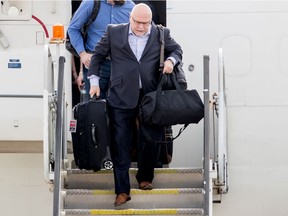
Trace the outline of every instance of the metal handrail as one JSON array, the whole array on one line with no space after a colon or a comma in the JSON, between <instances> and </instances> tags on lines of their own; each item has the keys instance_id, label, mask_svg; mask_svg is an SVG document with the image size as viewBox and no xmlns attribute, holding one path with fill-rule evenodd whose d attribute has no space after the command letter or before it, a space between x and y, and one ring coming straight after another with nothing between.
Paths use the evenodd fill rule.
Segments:
<instances>
[{"instance_id":1,"label":"metal handrail","mask_svg":"<svg viewBox=\"0 0 288 216\"><path fill-rule=\"evenodd\" d=\"M53 170L54 168L54 155L55 135L56 121L57 99L56 91L54 88L54 72L56 71L56 67L53 66L52 56L48 45L45 45L44 48L44 62L43 66L44 70L43 76L44 80L43 91L43 118L44 122L43 129L43 153L44 171L45 181L49 184L53 182L54 176ZM58 66L58 61L57 64Z\"/></svg>"},{"instance_id":2,"label":"metal handrail","mask_svg":"<svg viewBox=\"0 0 288 216\"><path fill-rule=\"evenodd\" d=\"M34 95L30 94L32 95L28 94L23 95L21 94L0 94L0 98L43 98L43 95Z\"/></svg>"},{"instance_id":3,"label":"metal handrail","mask_svg":"<svg viewBox=\"0 0 288 216\"><path fill-rule=\"evenodd\" d=\"M204 174L204 193L205 191L204 198L204 216L211 216L210 203L211 202L210 193L210 145L209 141L210 133L210 116L209 111L210 113L209 102L209 84L210 86L209 79L209 60L210 60L209 56L205 56L203 57L204 69L204 99L204 154L203 160Z\"/></svg>"},{"instance_id":4,"label":"metal handrail","mask_svg":"<svg viewBox=\"0 0 288 216\"><path fill-rule=\"evenodd\" d=\"M55 143L56 141L54 152L55 156L54 173L54 184L53 205L53 216L59 216L60 211L61 207L61 170L63 166L63 142L64 132L63 128L64 102L64 68L65 58L62 56L60 56L59 59L58 81L57 94L57 103L56 130L56 138Z\"/></svg>"},{"instance_id":5,"label":"metal handrail","mask_svg":"<svg viewBox=\"0 0 288 216\"><path fill-rule=\"evenodd\" d=\"M218 174L216 182L215 180L215 185L220 187L219 188L219 193L223 194L228 192L228 188L227 159L227 152L228 154L227 147L227 117L225 87L225 80L224 59L222 50L220 47L219 51L218 68L218 94L217 99L218 127L218 132L217 147L218 145L217 152Z\"/></svg>"}]
</instances>

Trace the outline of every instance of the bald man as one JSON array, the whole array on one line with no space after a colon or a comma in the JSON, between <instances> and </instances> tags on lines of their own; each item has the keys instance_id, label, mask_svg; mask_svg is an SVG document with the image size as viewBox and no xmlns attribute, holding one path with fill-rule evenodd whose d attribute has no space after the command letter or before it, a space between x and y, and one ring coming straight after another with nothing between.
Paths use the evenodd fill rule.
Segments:
<instances>
[{"instance_id":1,"label":"bald man","mask_svg":"<svg viewBox=\"0 0 288 216\"><path fill-rule=\"evenodd\" d=\"M130 186L129 171L131 160L132 132L135 121L138 115L139 104L144 94L151 92L156 90L160 75L159 68L159 55L160 51L159 32L156 25L152 21L152 13L150 8L145 4L141 3L134 6L131 12L129 23L125 24L109 25L106 32L96 46L92 58L88 74L91 86L90 91L90 96L96 95L100 95L99 81L101 64L108 55L111 59L111 69L110 82L107 99L109 109L111 132L111 154L114 165L113 169L114 175L116 199L115 198L114 206L122 205L131 199L130 194ZM163 127L150 126L140 122L139 129L139 138L138 171L136 177L139 184L139 188L143 190L149 190L153 189L154 167L157 162L160 148L158 144L148 142L143 135L143 129L150 134L153 140L162 140ZM182 60L182 50L180 46L170 35L169 29L164 28L165 52L164 73L171 73L174 66Z\"/></svg>"}]
</instances>

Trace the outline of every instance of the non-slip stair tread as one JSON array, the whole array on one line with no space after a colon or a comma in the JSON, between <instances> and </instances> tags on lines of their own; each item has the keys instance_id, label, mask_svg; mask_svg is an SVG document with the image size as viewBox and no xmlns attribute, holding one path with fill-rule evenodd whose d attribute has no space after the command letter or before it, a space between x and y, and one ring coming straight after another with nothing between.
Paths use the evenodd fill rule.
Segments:
<instances>
[{"instance_id":1,"label":"non-slip stair tread","mask_svg":"<svg viewBox=\"0 0 288 216\"><path fill-rule=\"evenodd\" d=\"M137 189L132 189L130 194L132 199L124 205L121 205L119 209L124 208L145 208L149 209L160 208L202 208L204 199L204 193L203 189L199 188L191 189L188 188L184 189L155 189L146 191ZM99 209L97 208L113 209L115 208L113 204L116 196L113 190L68 190L63 193L63 202L66 209Z\"/></svg>"},{"instance_id":2,"label":"non-slip stair tread","mask_svg":"<svg viewBox=\"0 0 288 216\"><path fill-rule=\"evenodd\" d=\"M168 188L166 189L161 189L145 190L135 189L131 189L130 194L133 195L155 194L176 194L195 193L203 193L203 189L201 188ZM115 195L114 190L97 190L91 189L93 190L87 189L67 189L69 190L64 190L62 191L66 194L64 195Z\"/></svg>"},{"instance_id":3,"label":"non-slip stair tread","mask_svg":"<svg viewBox=\"0 0 288 216\"><path fill-rule=\"evenodd\" d=\"M203 173L203 169L199 168L155 168L154 173L192 173ZM96 172L95 172L92 170L87 170L73 169L69 169L66 171L68 175L71 174L113 174L113 170L100 170ZM138 169L136 168L130 168L128 172L137 174L136 173Z\"/></svg>"},{"instance_id":4,"label":"non-slip stair tread","mask_svg":"<svg viewBox=\"0 0 288 216\"><path fill-rule=\"evenodd\" d=\"M65 215L163 215L202 215L203 213L203 209L201 208L172 208L152 209L134 209L130 208L128 209L120 209L122 210L112 209L73 209L65 210Z\"/></svg>"},{"instance_id":5,"label":"non-slip stair tread","mask_svg":"<svg viewBox=\"0 0 288 216\"><path fill-rule=\"evenodd\" d=\"M156 168L153 182L154 188L164 188L187 187L203 187L203 174L202 169L186 168ZM114 189L114 183L113 172L110 170L103 170L96 172L85 170L77 170L68 170L65 176L64 187L68 189L78 188L96 189ZM129 173L130 179L130 183L132 188L138 188L138 183L136 180L135 176L137 172L137 169L131 168Z\"/></svg>"}]
</instances>

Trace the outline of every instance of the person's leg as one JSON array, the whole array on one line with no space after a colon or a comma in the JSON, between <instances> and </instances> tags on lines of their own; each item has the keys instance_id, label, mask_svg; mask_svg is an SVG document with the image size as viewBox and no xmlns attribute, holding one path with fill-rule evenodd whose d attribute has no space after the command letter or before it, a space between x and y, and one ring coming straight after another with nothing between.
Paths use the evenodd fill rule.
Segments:
<instances>
[{"instance_id":1,"label":"person's leg","mask_svg":"<svg viewBox=\"0 0 288 216\"><path fill-rule=\"evenodd\" d=\"M77 83L77 79L79 75L80 67L81 63L79 58L75 56L74 55L71 59L72 67L72 84L71 88L72 92L72 108L80 102L80 92Z\"/></svg>"},{"instance_id":2,"label":"person's leg","mask_svg":"<svg viewBox=\"0 0 288 216\"><path fill-rule=\"evenodd\" d=\"M135 120L135 110L125 110L110 108L110 115L111 137L111 154L113 162L113 166L115 186L115 192L117 195L121 193L125 193L129 195L130 193L130 187L129 170L131 161L132 131L132 126Z\"/></svg>"},{"instance_id":3,"label":"person's leg","mask_svg":"<svg viewBox=\"0 0 288 216\"><path fill-rule=\"evenodd\" d=\"M83 79L85 86L86 94L85 101L88 101L90 97L89 93L90 89L90 82L87 76L88 74L88 70L83 64Z\"/></svg>"},{"instance_id":4,"label":"person's leg","mask_svg":"<svg viewBox=\"0 0 288 216\"><path fill-rule=\"evenodd\" d=\"M147 182L151 183L153 181L154 175L154 167L156 166L158 159L160 150L160 146L161 144L155 142L151 142L151 138L154 141L162 141L163 131L163 127L153 127L142 124L140 124L139 137L139 142L138 167L138 171L136 177L137 180L139 184L142 182ZM149 137L147 140L147 135L145 135L146 133L150 135L150 140ZM143 129L145 133L143 134ZM151 189L153 188L148 188Z\"/></svg>"},{"instance_id":5,"label":"person's leg","mask_svg":"<svg viewBox=\"0 0 288 216\"><path fill-rule=\"evenodd\" d=\"M73 107L79 103L80 101L80 93L78 87L78 86L74 81L73 79L72 82L72 88L71 86L72 90L72 107Z\"/></svg>"}]
</instances>

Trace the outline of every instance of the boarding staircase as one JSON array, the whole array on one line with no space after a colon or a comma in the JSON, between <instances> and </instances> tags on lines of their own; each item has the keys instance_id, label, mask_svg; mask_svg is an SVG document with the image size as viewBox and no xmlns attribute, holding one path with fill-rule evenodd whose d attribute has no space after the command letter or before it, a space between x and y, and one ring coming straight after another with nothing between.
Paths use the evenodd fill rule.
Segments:
<instances>
[{"instance_id":1,"label":"boarding staircase","mask_svg":"<svg viewBox=\"0 0 288 216\"><path fill-rule=\"evenodd\" d=\"M115 208L113 204L115 199L113 178L113 174L111 170L103 170L95 173L95 172L80 170L67 170L64 179L64 189L62 190L63 202L63 207L62 212L66 215L129 215L177 215L192 215L203 216L203 210L204 195L203 184L203 176L202 169L179 169L161 168L155 170L155 177L153 184L155 189L148 191L139 190L135 179L135 175L137 171L134 167L130 169L131 191L131 200L125 204Z\"/></svg>"},{"instance_id":2,"label":"boarding staircase","mask_svg":"<svg viewBox=\"0 0 288 216\"><path fill-rule=\"evenodd\" d=\"M59 75L57 93L50 94L47 99L54 114L50 114L50 124L54 124L57 129L46 137L56 136L55 138L47 141L46 145L53 147L46 147L50 154L44 160L48 170L46 174L46 181L52 183L54 195L53 204L53 216L68 215L135 215L183 215L206 216L212 216L212 201L221 202L221 194L228 192L227 175L227 151L220 151L221 155L214 158L210 148L211 144L211 126L216 123L211 121L210 115L215 115L215 109L218 116L224 111L218 111L224 101L218 100L220 96L214 96L211 101L209 89L209 56L203 56L204 68L204 97L205 115L203 127L204 133L204 138L203 167L195 168L156 168L153 182L154 190L143 191L139 189L135 177L138 168L130 168L129 172L131 185L131 200L125 204L117 207L113 205L115 199L113 174L113 170L101 170L97 172L84 170L80 170L73 166L67 158L67 146L64 145L65 141L65 126L62 119L65 114L65 104L62 79L61 75L65 61L64 57L59 57ZM57 109L50 104L57 103Z\"/></svg>"}]
</instances>

